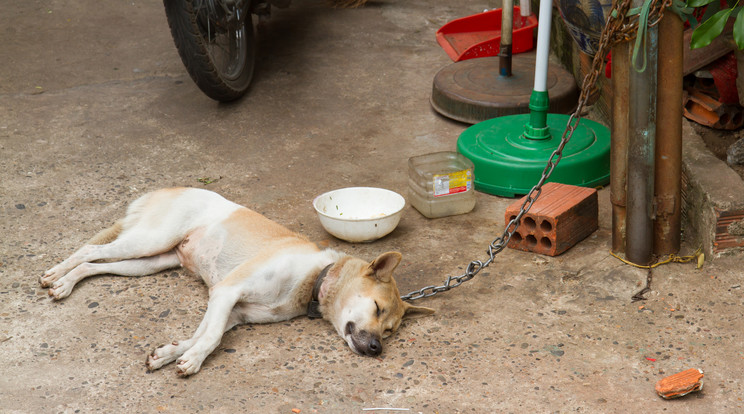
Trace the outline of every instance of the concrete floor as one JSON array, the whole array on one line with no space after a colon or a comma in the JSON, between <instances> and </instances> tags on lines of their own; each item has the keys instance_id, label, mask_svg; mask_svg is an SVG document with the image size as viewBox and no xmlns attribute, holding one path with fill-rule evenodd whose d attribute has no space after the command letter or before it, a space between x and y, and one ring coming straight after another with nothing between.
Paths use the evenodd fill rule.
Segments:
<instances>
[{"instance_id":1,"label":"concrete floor","mask_svg":"<svg viewBox=\"0 0 744 414\"><path fill-rule=\"evenodd\" d=\"M179 380L172 365L148 375L143 362L152 347L193 333L206 306L205 285L182 269L137 279L102 276L82 282L68 299L55 304L37 284L37 277L123 213L127 203L147 191L168 186L205 186L198 178L217 179L208 187L322 243L368 259L382 251L400 250L405 256L396 276L404 293L460 273L471 259L486 259L485 248L503 229L503 211L513 201L479 193L475 210L465 215L429 221L408 206L397 231L376 243L356 245L333 239L321 227L310 204L315 195L339 187L373 185L406 193L408 157L452 148L465 126L433 114L428 102L433 75L451 62L434 41L434 32L446 21L498 5L492 1L456 2L445 0L375 1L357 10L330 9L320 0L295 1L289 9L276 12L261 33L261 59L250 95L234 105L220 105L206 98L191 81L177 56L160 2L30 1L8 3L0 16L0 80L0 166L4 174L0 190L0 412L187 412L354 413L369 408L403 408L422 413L493 412L742 412L744 360L742 349L742 255L721 257L697 271L692 264L670 264L657 269L647 302L629 301L645 280L647 273L627 266L608 255L610 240L609 191L600 190L600 230L556 259L506 249L491 267L460 288L417 303L438 309L435 316L413 320L387 341L382 358L354 356L327 323L300 318L281 324L238 327L229 333L196 376ZM654 385L659 379L687 368L702 368L706 374L704 390L679 400L665 401L655 395Z\"/></svg>"}]
</instances>

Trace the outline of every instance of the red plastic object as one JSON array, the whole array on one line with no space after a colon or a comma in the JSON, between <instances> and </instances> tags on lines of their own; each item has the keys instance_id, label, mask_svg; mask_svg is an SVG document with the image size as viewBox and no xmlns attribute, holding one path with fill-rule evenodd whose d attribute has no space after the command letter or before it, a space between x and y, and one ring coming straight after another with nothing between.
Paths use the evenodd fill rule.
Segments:
<instances>
[{"instance_id":1,"label":"red plastic object","mask_svg":"<svg viewBox=\"0 0 744 414\"><path fill-rule=\"evenodd\" d=\"M495 9L481 13L453 20L447 23L438 30L436 34L437 41L452 60L456 62L474 58L496 56L500 49L502 20L502 9ZM521 16L519 7L515 5L513 15L512 46L512 54L529 51L533 48L533 32L539 21L533 13L529 16Z\"/></svg>"}]
</instances>

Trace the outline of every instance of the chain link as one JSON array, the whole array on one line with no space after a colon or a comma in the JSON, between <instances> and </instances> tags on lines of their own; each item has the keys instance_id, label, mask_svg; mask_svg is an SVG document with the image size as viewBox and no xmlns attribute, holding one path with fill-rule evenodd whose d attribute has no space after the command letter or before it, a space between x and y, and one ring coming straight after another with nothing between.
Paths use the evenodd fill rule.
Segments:
<instances>
[{"instance_id":1,"label":"chain link","mask_svg":"<svg viewBox=\"0 0 744 414\"><path fill-rule=\"evenodd\" d=\"M591 69L588 74L584 77L578 102L576 109L570 116L558 146L550 156L538 182L526 195L517 215L511 219L505 228L503 234L492 241L488 247L487 252L489 256L485 261L475 260L469 263L464 273L458 276L448 276L441 286L430 285L400 297L404 300L411 301L432 296L459 286L475 277L481 270L487 267L494 261L497 254L504 250L517 229L524 214L528 212L540 195L544 185L561 159L563 151L579 124L584 108L589 100L595 87L609 48L615 44L633 39L638 28L638 16L627 17L631 0L614 0L612 9L608 16L607 21L600 36L596 54L593 59ZM672 4L672 0L651 0L649 19L649 27L657 25L663 16L664 10Z\"/></svg>"}]
</instances>

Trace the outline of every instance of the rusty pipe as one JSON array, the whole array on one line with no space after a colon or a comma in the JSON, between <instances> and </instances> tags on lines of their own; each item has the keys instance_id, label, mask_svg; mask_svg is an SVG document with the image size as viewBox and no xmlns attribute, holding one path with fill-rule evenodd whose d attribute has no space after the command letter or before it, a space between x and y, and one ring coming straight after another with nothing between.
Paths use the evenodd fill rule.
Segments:
<instances>
[{"instance_id":1,"label":"rusty pipe","mask_svg":"<svg viewBox=\"0 0 744 414\"><path fill-rule=\"evenodd\" d=\"M653 205L656 117L656 90L658 39L658 27L650 27L647 34L649 46L645 57L647 64L642 73L631 66L629 80L629 92L630 98L629 123L630 131L628 145L627 188L626 241L626 258L635 264L649 265L653 256L653 227L654 209ZM633 5L640 2L634 0Z\"/></svg>"},{"instance_id":2,"label":"rusty pipe","mask_svg":"<svg viewBox=\"0 0 744 414\"><path fill-rule=\"evenodd\" d=\"M626 240L626 184L629 125L628 113L629 109L629 78L631 42L626 41L612 47L612 107L611 122L610 197L612 208L612 251L617 254L624 253Z\"/></svg>"},{"instance_id":3,"label":"rusty pipe","mask_svg":"<svg viewBox=\"0 0 744 414\"><path fill-rule=\"evenodd\" d=\"M665 255L679 252L681 241L681 169L682 147L682 130L683 60L683 22L675 13L666 13L658 28L659 34L657 96L657 113L655 167L655 184L656 218L654 224L654 252L658 255Z\"/></svg>"},{"instance_id":4,"label":"rusty pipe","mask_svg":"<svg viewBox=\"0 0 744 414\"><path fill-rule=\"evenodd\" d=\"M512 47L513 25L513 0L503 0L502 5L502 22L501 39L499 57L499 72L501 76L508 77L512 76Z\"/></svg>"}]
</instances>

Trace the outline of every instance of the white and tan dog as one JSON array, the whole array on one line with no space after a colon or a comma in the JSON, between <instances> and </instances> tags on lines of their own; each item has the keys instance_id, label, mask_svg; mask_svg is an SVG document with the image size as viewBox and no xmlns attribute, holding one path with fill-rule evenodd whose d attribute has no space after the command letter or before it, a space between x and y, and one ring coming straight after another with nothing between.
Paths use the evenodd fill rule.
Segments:
<instances>
[{"instance_id":1,"label":"white and tan dog","mask_svg":"<svg viewBox=\"0 0 744 414\"><path fill-rule=\"evenodd\" d=\"M384 253L370 263L329 249L321 251L314 243L253 211L230 201L211 191L191 188L175 188L156 191L142 196L130 205L125 217L97 235L68 258L45 273L40 280L41 285L49 288L49 295L58 300L68 297L77 283L87 277L100 274L142 276L181 266L200 276L209 287L209 302L205 317L192 337L159 347L148 356L146 366L153 371L177 359L177 374L187 376L198 372L204 360L219 344L224 332L241 323L267 323L287 320L313 311L313 304L358 355L378 356L382 351L381 340L397 330L403 318L416 314L430 314L432 309L413 306L401 300L392 274L402 258L398 252Z\"/></svg>"}]
</instances>

